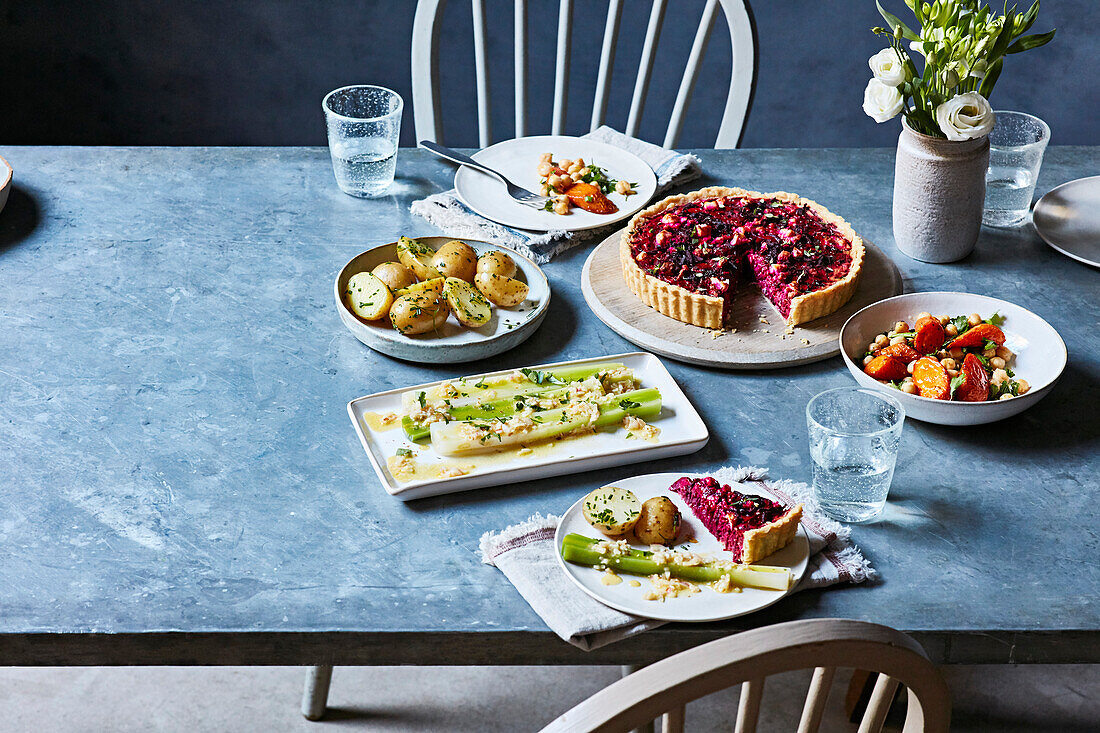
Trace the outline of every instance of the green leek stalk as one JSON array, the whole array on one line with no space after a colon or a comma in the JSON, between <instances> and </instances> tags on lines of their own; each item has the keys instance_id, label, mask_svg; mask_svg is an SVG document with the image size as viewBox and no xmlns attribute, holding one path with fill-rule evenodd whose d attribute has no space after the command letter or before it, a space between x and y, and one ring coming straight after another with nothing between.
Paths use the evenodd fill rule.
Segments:
<instances>
[{"instance_id":1,"label":"green leek stalk","mask_svg":"<svg viewBox=\"0 0 1100 733\"><path fill-rule=\"evenodd\" d=\"M579 429L607 427L619 423L629 414L647 420L657 417L661 410L661 397L658 389L648 388L605 397L594 403L600 412L593 424L585 415L569 415L565 409L555 409L534 413L532 418L536 423L533 428L504 436L493 421L453 422L435 422L430 425L432 448L441 455L453 456L493 452L505 448L542 442L567 435Z\"/></svg>"},{"instance_id":2,"label":"green leek stalk","mask_svg":"<svg viewBox=\"0 0 1100 733\"><path fill-rule=\"evenodd\" d=\"M588 566L601 566L626 574L642 576L658 575L667 570L672 577L700 583L714 582L725 576L729 577L732 584L743 587L787 591L791 581L790 569L783 567L708 563L697 565L663 564L652 560L652 553L631 548L627 555L613 555L600 553L593 547L600 541L576 534L570 534L563 538L561 551L563 559L571 563Z\"/></svg>"}]
</instances>

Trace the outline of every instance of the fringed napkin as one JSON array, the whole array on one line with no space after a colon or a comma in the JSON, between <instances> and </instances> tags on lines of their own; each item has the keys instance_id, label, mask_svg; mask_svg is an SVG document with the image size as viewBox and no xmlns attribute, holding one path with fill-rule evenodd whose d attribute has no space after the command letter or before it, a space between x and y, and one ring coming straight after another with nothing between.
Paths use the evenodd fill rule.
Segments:
<instances>
[{"instance_id":1,"label":"fringed napkin","mask_svg":"<svg viewBox=\"0 0 1100 733\"><path fill-rule=\"evenodd\" d=\"M604 606L583 592L567 578L558 565L553 539L560 517L536 515L526 521L499 532L486 532L479 541L483 562L498 567L547 625L564 640L584 650L591 650L659 626L666 622L635 617ZM743 484L746 491L752 491L754 483L770 491L786 504L803 504L802 524L808 535L811 554L806 572L794 592L842 583L858 583L876 577L876 572L850 540L850 529L822 514L809 485L785 480L767 480L767 469L748 467L725 467L709 474L724 484Z\"/></svg>"},{"instance_id":2,"label":"fringed napkin","mask_svg":"<svg viewBox=\"0 0 1100 733\"><path fill-rule=\"evenodd\" d=\"M542 265L561 252L593 239L605 237L622 224L576 232L554 230L547 232L533 232L509 227L487 220L467 207L459 198L453 188L412 203L410 210L450 235L491 242L513 249ZM657 193L695 178L701 175L700 160L693 155L679 153L625 135L607 126L603 126L581 137L616 146L636 155L650 166L657 176Z\"/></svg>"}]
</instances>

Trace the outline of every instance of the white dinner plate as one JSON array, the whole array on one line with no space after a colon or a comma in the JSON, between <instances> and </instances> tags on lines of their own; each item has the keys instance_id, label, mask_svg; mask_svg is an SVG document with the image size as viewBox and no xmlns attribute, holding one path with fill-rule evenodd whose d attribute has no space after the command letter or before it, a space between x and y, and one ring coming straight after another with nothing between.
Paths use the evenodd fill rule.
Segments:
<instances>
[{"instance_id":1,"label":"white dinner plate","mask_svg":"<svg viewBox=\"0 0 1100 733\"><path fill-rule=\"evenodd\" d=\"M603 604L631 615L669 621L688 622L718 621L748 614L776 603L791 592L805 573L809 556L809 544L805 530L801 525L793 542L781 550L763 559L756 564L791 568L792 585L786 592L746 588L738 593L719 593L704 585L697 594L661 601L645 600L644 596L651 586L648 580L622 574L623 582L617 585L602 585L604 571L568 563L561 556L562 539L568 534L573 533L595 538L603 538L582 516L582 497L564 513L555 535L555 548L559 564L568 577L587 594ZM732 559L732 555L723 549L721 543L703 526L680 496L668 488L683 475L701 479L705 474L662 473L637 476L611 482L606 485L629 489L641 501L662 495L670 498L682 514L682 537L694 536L699 542L688 545L691 551L709 553L720 559ZM761 487L738 486L733 487L742 493L760 495L778 501L777 497ZM637 588L629 584L630 579L640 580Z\"/></svg>"},{"instance_id":2,"label":"white dinner plate","mask_svg":"<svg viewBox=\"0 0 1100 733\"><path fill-rule=\"evenodd\" d=\"M350 278L359 272L369 272L380 263L397 260L396 243L377 246L352 258L337 275L334 288L337 310L344 325L360 341L376 351L407 361L435 363L458 363L488 358L513 348L529 338L545 318L551 293L547 279L540 268L531 260L514 251L498 245L474 240L463 240L479 255L492 251L500 251L510 256L517 266L515 278L527 283L529 288L526 300L510 308L494 306L490 322L479 328L469 328L462 325L452 316L437 330L425 334L405 335L392 328L388 317L373 322L360 319L348 307L343 296L347 289ZM418 237L417 240L437 250L454 237Z\"/></svg>"},{"instance_id":3,"label":"white dinner plate","mask_svg":"<svg viewBox=\"0 0 1100 733\"><path fill-rule=\"evenodd\" d=\"M0 211L2 211L9 197L13 175L13 170L6 160L0 157Z\"/></svg>"},{"instance_id":4,"label":"white dinner plate","mask_svg":"<svg viewBox=\"0 0 1100 733\"><path fill-rule=\"evenodd\" d=\"M1036 203L1033 214L1033 223L1041 238L1056 250L1074 259L1096 267L1100 267L1100 175L1067 182L1051 190Z\"/></svg>"},{"instance_id":5,"label":"white dinner plate","mask_svg":"<svg viewBox=\"0 0 1100 733\"><path fill-rule=\"evenodd\" d=\"M1034 405L1051 391L1065 368L1068 356L1064 341L1052 326L1035 313L1009 302L986 296L953 292L929 292L906 294L883 300L858 311L842 327L839 338L844 362L860 386L884 391L900 401L907 417L936 424L962 426L984 424L1011 417ZM1016 354L1010 366L1017 378L1027 380L1031 388L1025 394L1006 400L979 402L946 401L908 394L876 380L862 370L862 357L877 334L888 332L897 321L912 322L920 312L953 316L977 313L986 319L996 312L1007 319L1001 327L1006 337L1005 346Z\"/></svg>"},{"instance_id":6,"label":"white dinner plate","mask_svg":"<svg viewBox=\"0 0 1100 733\"><path fill-rule=\"evenodd\" d=\"M384 489L393 496L405 500L610 467L691 453L701 449L709 438L709 433L700 416L660 360L651 354L639 352L606 356L532 367L539 370L603 361L618 362L632 369L644 388L655 387L661 392L662 410L659 417L648 422L661 430L657 443L627 438L623 429L612 432L601 431L535 448L533 454L525 456L509 453L445 459L431 450L430 443L418 445L408 441L400 425L378 431L370 426L371 414L401 413L402 393L437 385L440 381L382 392L352 400L348 405L348 411L358 436ZM417 462L442 465L474 465L475 469L466 475L443 478L438 477L402 482L390 473L386 461L400 449L414 450ZM481 375L471 375L476 381L479 377L513 373L515 367Z\"/></svg>"},{"instance_id":7,"label":"white dinner plate","mask_svg":"<svg viewBox=\"0 0 1100 733\"><path fill-rule=\"evenodd\" d=\"M479 151L471 156L477 161L497 170L523 188L538 194L540 183L537 168L541 155L548 152L553 153L554 160L583 158L585 162L602 167L610 178L634 182L636 193L628 197L613 192L607 197L620 208L615 214L599 215L574 207L569 215L560 215L518 203L508 195L504 184L494 177L465 166L460 166L455 175L455 190L465 204L482 216L507 226L534 231L576 231L606 226L626 219L649 203L656 191L656 175L645 162L631 153L606 143L569 136L534 136L503 141Z\"/></svg>"}]
</instances>

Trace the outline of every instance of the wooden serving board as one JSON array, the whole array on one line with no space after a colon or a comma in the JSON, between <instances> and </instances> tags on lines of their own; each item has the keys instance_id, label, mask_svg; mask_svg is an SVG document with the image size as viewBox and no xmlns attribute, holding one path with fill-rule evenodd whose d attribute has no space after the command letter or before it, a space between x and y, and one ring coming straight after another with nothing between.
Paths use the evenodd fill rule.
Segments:
<instances>
[{"instance_id":1,"label":"wooden serving board","mask_svg":"<svg viewBox=\"0 0 1100 733\"><path fill-rule=\"evenodd\" d=\"M781 368L823 360L840 353L839 334L841 327L852 314L870 304L902 293L902 277L895 264L878 248L864 240L866 254L860 283L852 299L836 313L795 327L793 334L787 334L784 319L754 285L743 286L733 305L731 321L725 333L716 336L713 331L675 320L646 305L629 290L623 278L619 256L620 231L608 237L592 251L583 268L581 285L586 302L599 319L622 337L647 350L682 361L730 369L760 369Z\"/></svg>"}]
</instances>

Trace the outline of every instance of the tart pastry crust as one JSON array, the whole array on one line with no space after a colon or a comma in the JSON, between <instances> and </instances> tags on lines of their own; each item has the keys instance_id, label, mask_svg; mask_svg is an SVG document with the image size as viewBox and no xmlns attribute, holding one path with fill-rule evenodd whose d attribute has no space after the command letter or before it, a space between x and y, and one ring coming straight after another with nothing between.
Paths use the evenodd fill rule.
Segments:
<instances>
[{"instance_id":1,"label":"tart pastry crust","mask_svg":"<svg viewBox=\"0 0 1100 733\"><path fill-rule=\"evenodd\" d=\"M743 536L742 563L753 563L770 555L788 545L796 536L802 514L802 507L799 503L782 516L770 523L755 529L747 530Z\"/></svg>"},{"instance_id":2,"label":"tart pastry crust","mask_svg":"<svg viewBox=\"0 0 1100 733\"><path fill-rule=\"evenodd\" d=\"M837 311L850 300L858 285L865 253L863 241L846 221L816 202L788 192L760 193L739 188L709 187L687 194L670 196L638 212L630 221L620 240L620 257L624 279L633 294L649 306L674 319L705 328L721 328L726 304L723 298L696 292L662 280L643 271L634 260L631 245L637 234L638 223L668 210L697 200L723 198L773 199L808 207L823 221L834 226L850 244L851 261L846 275L825 287L792 298L786 322L792 326L819 318Z\"/></svg>"}]
</instances>

